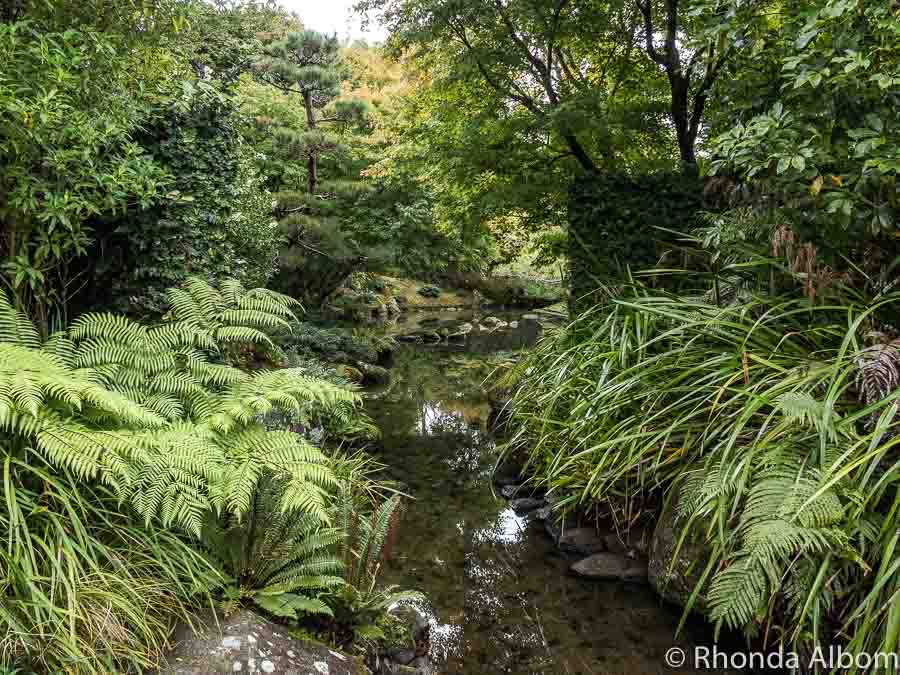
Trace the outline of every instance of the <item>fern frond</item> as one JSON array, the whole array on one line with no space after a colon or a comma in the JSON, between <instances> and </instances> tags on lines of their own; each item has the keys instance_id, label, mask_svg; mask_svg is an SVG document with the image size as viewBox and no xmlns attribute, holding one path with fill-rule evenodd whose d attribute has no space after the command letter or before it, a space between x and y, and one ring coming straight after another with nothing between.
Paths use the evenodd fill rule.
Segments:
<instances>
[{"instance_id":1,"label":"fern frond","mask_svg":"<svg viewBox=\"0 0 900 675\"><path fill-rule=\"evenodd\" d=\"M22 313L16 310L9 301L5 292L0 292L0 342L15 344L23 347L36 348L40 347L40 337L30 320Z\"/></svg>"},{"instance_id":2,"label":"fern frond","mask_svg":"<svg viewBox=\"0 0 900 675\"><path fill-rule=\"evenodd\" d=\"M845 549L848 545L848 535L838 527L846 514L841 501L832 490L822 490L823 482L818 473L796 466L767 471L764 477L753 485L743 510L739 532L741 546L732 563L713 578L709 596L712 619L723 621L733 629L748 625L766 605L772 594L780 588L792 562L796 557L822 555L830 551Z\"/></svg>"},{"instance_id":3,"label":"fern frond","mask_svg":"<svg viewBox=\"0 0 900 675\"><path fill-rule=\"evenodd\" d=\"M327 604L320 600L299 595L274 591L269 592L257 592L253 597L255 603L265 610L278 617L285 618L298 619L298 613L307 614L315 614L333 616L333 612Z\"/></svg>"}]
</instances>

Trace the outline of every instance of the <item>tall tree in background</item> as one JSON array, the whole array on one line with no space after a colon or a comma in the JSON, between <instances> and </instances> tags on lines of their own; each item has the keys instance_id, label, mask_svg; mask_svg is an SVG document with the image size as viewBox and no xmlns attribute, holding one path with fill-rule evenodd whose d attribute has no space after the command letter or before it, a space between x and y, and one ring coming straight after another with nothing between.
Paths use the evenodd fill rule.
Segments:
<instances>
[{"instance_id":1,"label":"tall tree in background","mask_svg":"<svg viewBox=\"0 0 900 675\"><path fill-rule=\"evenodd\" d=\"M505 2L490 0L362 0L357 9L376 12L391 31L389 43L396 54L409 54L436 74L447 73L450 79L481 81L511 111L522 110L530 116L534 130L557 153L573 159L582 170L591 171L609 159L611 151L607 132L615 96L619 89L628 89L639 77L633 66L643 67L632 55L639 47L635 7L622 2L588 5L560 0L512 0Z\"/></svg>"},{"instance_id":2,"label":"tall tree in background","mask_svg":"<svg viewBox=\"0 0 900 675\"><path fill-rule=\"evenodd\" d=\"M398 141L387 150L383 170L411 175L430 187L436 199L436 219L440 227L481 250L478 242L496 240L494 227L511 224L526 230L550 232L566 221L567 190L572 178L580 173L615 169L641 171L675 166L673 129L667 118L667 85L658 67L643 55L639 13L632 0L584 3L565 0L458 0L363 0L357 8L377 16L390 31L388 51L420 74L420 84L395 124Z\"/></svg>"},{"instance_id":3,"label":"tall tree in background","mask_svg":"<svg viewBox=\"0 0 900 675\"><path fill-rule=\"evenodd\" d=\"M344 83L350 79L350 69L344 61L338 37L305 30L291 33L267 43L255 67L259 80L288 95L278 115L259 119L272 143L273 154L289 164L301 159L306 163L305 191L299 192L299 184L288 182L280 185L276 198L281 218L280 227L286 243L279 255L279 274L274 282L277 286L313 305L319 304L353 271L366 261L336 216L347 203L355 200L355 186L346 186L358 178L358 172L348 171L346 142L352 123L365 120L366 104L341 95ZM326 181L319 173L325 167ZM290 108L300 108L299 116Z\"/></svg>"},{"instance_id":4,"label":"tall tree in background","mask_svg":"<svg viewBox=\"0 0 900 675\"><path fill-rule=\"evenodd\" d=\"M336 36L329 36L309 30L287 34L286 38L269 43L265 48L265 55L258 65L260 76L264 81L283 91L297 93L302 97L306 118L306 129L304 134L285 134L281 140L293 149L306 155L308 174L308 192L315 195L318 183L318 160L321 152L334 149L337 144L334 139L322 131L319 125L327 123L348 123L359 117L362 111L360 106L350 102L335 102L331 116L323 116L323 110L341 94L341 83L349 77L342 61L339 41Z\"/></svg>"},{"instance_id":5,"label":"tall tree in background","mask_svg":"<svg viewBox=\"0 0 900 675\"><path fill-rule=\"evenodd\" d=\"M690 171L696 170L696 143L710 90L730 56L732 44L727 38L726 25L709 20L709 16L716 16L716 7L706 7L711 11L705 22L705 31L688 31L689 26L683 0L665 0L658 2L651 0L636 0L636 5L641 15L644 47L648 57L665 71L670 87L670 115L675 128L680 158L685 168ZM662 36L662 44L658 44L658 36ZM685 41L688 34L694 39Z\"/></svg>"}]
</instances>

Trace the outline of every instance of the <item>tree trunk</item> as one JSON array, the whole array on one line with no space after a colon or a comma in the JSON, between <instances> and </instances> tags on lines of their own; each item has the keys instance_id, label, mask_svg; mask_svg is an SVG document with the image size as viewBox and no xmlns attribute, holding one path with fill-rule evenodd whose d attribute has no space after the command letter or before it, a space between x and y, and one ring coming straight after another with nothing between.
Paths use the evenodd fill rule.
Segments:
<instances>
[{"instance_id":1,"label":"tree trunk","mask_svg":"<svg viewBox=\"0 0 900 675\"><path fill-rule=\"evenodd\" d=\"M696 132L692 127L691 120L689 94L690 81L678 72L668 72L671 92L671 113L676 132L680 158L687 172L696 167L696 156L695 152Z\"/></svg>"},{"instance_id":2,"label":"tree trunk","mask_svg":"<svg viewBox=\"0 0 900 675\"><path fill-rule=\"evenodd\" d=\"M317 187L317 150L311 147L308 151L308 192L315 195Z\"/></svg>"},{"instance_id":3,"label":"tree trunk","mask_svg":"<svg viewBox=\"0 0 900 675\"><path fill-rule=\"evenodd\" d=\"M317 147L311 146L308 150L308 193L315 194L317 187ZM307 125L308 131L313 131L316 127L315 111L313 107L312 96L309 92L303 94Z\"/></svg>"}]
</instances>

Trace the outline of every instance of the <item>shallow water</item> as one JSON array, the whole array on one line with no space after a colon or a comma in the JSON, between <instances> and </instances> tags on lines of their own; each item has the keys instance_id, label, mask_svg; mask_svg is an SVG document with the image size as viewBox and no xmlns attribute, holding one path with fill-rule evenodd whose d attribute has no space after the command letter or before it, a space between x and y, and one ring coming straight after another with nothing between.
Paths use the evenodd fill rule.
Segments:
<instances>
[{"instance_id":1,"label":"shallow water","mask_svg":"<svg viewBox=\"0 0 900 675\"><path fill-rule=\"evenodd\" d=\"M385 572L388 581L425 592L432 605L432 655L441 673L470 675L504 673L521 675L711 673L726 671L667 668L665 652L677 644L686 650L710 637L707 626L691 624L680 641L673 638L681 611L664 605L649 588L641 585L585 581L566 575L572 560L555 550L540 524L518 516L492 490L491 472L496 458L495 444L485 429L489 406L480 384L495 365L512 356L506 350L523 345L522 333L510 332L472 335L466 346L402 346L395 355L390 388L368 394L367 408L382 430L379 457L387 464L390 477L403 483L413 498L404 514L391 562Z\"/></svg>"}]
</instances>

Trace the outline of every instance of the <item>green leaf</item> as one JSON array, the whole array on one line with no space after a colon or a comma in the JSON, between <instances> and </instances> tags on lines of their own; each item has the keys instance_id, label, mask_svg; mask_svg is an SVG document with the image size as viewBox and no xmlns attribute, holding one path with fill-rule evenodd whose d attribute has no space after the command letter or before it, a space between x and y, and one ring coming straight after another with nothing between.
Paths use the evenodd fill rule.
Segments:
<instances>
[{"instance_id":1,"label":"green leaf","mask_svg":"<svg viewBox=\"0 0 900 675\"><path fill-rule=\"evenodd\" d=\"M884 126L882 119L877 115L873 113L869 113L865 115L865 119L869 127L870 128L879 133L883 132Z\"/></svg>"},{"instance_id":2,"label":"green leaf","mask_svg":"<svg viewBox=\"0 0 900 675\"><path fill-rule=\"evenodd\" d=\"M320 600L291 593L284 593L273 595L269 595L257 592L253 597L254 602L262 608L276 616L284 618L298 618L298 612L309 614L315 614L333 616L333 612L329 606Z\"/></svg>"},{"instance_id":3,"label":"green leaf","mask_svg":"<svg viewBox=\"0 0 900 675\"><path fill-rule=\"evenodd\" d=\"M796 38L795 44L798 49L803 49L816 37L818 33L818 29L814 28L814 29L802 33Z\"/></svg>"},{"instance_id":4,"label":"green leaf","mask_svg":"<svg viewBox=\"0 0 900 675\"><path fill-rule=\"evenodd\" d=\"M384 631L381 628L374 624L365 624L365 625L354 627L354 635L357 639L364 640L382 640L386 638Z\"/></svg>"}]
</instances>

